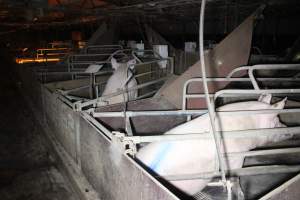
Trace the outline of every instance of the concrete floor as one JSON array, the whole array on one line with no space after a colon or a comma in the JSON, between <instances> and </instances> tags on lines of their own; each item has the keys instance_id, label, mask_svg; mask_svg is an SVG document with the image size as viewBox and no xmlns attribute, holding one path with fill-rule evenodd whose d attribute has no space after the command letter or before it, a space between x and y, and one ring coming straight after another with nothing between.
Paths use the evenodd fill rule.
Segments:
<instances>
[{"instance_id":1,"label":"concrete floor","mask_svg":"<svg viewBox=\"0 0 300 200\"><path fill-rule=\"evenodd\" d=\"M78 198L67 184L61 173L56 168L55 162L51 161L43 140L42 133L30 110L25 103L24 99L20 95L16 86L14 85L10 71L5 71L3 63L8 63L4 61L1 65L0 84L0 172L0 196L1 200L57 200L61 199L68 200L77 200Z\"/></svg>"}]
</instances>

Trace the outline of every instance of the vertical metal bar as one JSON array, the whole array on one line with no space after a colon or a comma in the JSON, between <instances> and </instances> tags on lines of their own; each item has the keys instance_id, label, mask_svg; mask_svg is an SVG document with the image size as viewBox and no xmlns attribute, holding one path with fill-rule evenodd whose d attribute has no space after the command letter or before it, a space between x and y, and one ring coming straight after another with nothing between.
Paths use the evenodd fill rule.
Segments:
<instances>
[{"instance_id":1,"label":"vertical metal bar","mask_svg":"<svg viewBox=\"0 0 300 200\"><path fill-rule=\"evenodd\" d=\"M255 90L260 90L260 89L255 78L253 73L254 69L250 68L249 70L248 68L248 74L252 84Z\"/></svg>"},{"instance_id":2,"label":"vertical metal bar","mask_svg":"<svg viewBox=\"0 0 300 200\"><path fill-rule=\"evenodd\" d=\"M97 98L98 96L97 88L96 83L96 77L94 73L91 74L92 80L92 86L93 94L93 98Z\"/></svg>"},{"instance_id":3,"label":"vertical metal bar","mask_svg":"<svg viewBox=\"0 0 300 200\"><path fill-rule=\"evenodd\" d=\"M133 136L133 131L131 125L130 117L128 116L126 116L125 119L125 127L127 135L132 136Z\"/></svg>"},{"instance_id":4,"label":"vertical metal bar","mask_svg":"<svg viewBox=\"0 0 300 200\"><path fill-rule=\"evenodd\" d=\"M76 119L78 120L77 123L74 123L75 127L74 126L75 130L75 134L77 135L75 135L76 141L75 145L76 149L76 160L77 166L78 166L80 170L81 168L81 142L80 125L80 115L78 114L76 114Z\"/></svg>"},{"instance_id":5,"label":"vertical metal bar","mask_svg":"<svg viewBox=\"0 0 300 200\"><path fill-rule=\"evenodd\" d=\"M185 112L186 108L186 101L187 101L186 97L187 93L188 83L185 83L184 87L183 88L183 96L182 94L183 98L182 105L182 110L184 110Z\"/></svg>"},{"instance_id":6,"label":"vertical metal bar","mask_svg":"<svg viewBox=\"0 0 300 200\"><path fill-rule=\"evenodd\" d=\"M93 100L93 91L94 85L93 84L94 80L93 82L93 77L91 73L90 76L90 84L89 91L90 95L89 95L91 100L92 98Z\"/></svg>"}]
</instances>

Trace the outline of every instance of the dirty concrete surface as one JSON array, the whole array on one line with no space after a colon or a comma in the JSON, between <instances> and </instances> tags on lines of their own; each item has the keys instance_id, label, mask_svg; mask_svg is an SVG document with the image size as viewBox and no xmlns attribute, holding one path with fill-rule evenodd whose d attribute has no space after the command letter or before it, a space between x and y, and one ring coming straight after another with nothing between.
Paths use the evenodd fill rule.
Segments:
<instances>
[{"instance_id":1,"label":"dirty concrete surface","mask_svg":"<svg viewBox=\"0 0 300 200\"><path fill-rule=\"evenodd\" d=\"M0 51L1 70L0 77L0 166L0 200L58 200L62 199L67 200L77 200L77 197L63 176L59 171L55 163L48 152L41 129L35 120L31 111L20 94L16 85L15 86L12 70L12 64L8 59L9 57Z\"/></svg>"}]
</instances>

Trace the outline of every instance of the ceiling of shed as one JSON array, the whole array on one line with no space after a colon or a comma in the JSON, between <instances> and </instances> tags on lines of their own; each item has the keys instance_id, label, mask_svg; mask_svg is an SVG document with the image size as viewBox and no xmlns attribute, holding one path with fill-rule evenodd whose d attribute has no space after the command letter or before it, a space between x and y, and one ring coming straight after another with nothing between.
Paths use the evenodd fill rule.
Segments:
<instances>
[{"instance_id":1,"label":"ceiling of shed","mask_svg":"<svg viewBox=\"0 0 300 200\"><path fill-rule=\"evenodd\" d=\"M109 19L116 19L120 21L126 21L126 19L132 19L140 23L145 22L153 24L160 24L163 26L174 23L179 23L183 24L185 22L198 24L199 8L201 4L201 0L0 0L0 35L26 29L47 29L58 26L64 27L73 25L94 24ZM211 28L224 24L225 33L229 31L237 25L262 4L267 4L267 11L273 18L288 21L295 19L300 19L300 0L207 0L206 18L206 22Z\"/></svg>"},{"instance_id":2,"label":"ceiling of shed","mask_svg":"<svg viewBox=\"0 0 300 200\"><path fill-rule=\"evenodd\" d=\"M168 18L181 20L197 18L201 0L0 0L0 21L1 26L17 26L62 25L72 23L87 23L93 21L102 19L103 17L136 16L142 16L143 18L162 19L168 19ZM250 13L262 3L266 3L273 6L280 5L281 12L284 12L282 5L289 5L288 14L294 13L295 14L299 13L300 9L300 3L296 0L283 1L277 0L268 1L256 0L246 1L248 0L208 0L208 6L207 10L208 16L212 19L223 17L227 15L237 14L242 17Z\"/></svg>"}]
</instances>

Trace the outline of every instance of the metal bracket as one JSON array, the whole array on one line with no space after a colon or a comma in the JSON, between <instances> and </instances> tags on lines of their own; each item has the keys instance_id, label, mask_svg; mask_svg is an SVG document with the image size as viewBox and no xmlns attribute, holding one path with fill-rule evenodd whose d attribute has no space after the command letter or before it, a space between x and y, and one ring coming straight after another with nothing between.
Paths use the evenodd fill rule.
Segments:
<instances>
[{"instance_id":1,"label":"metal bracket","mask_svg":"<svg viewBox=\"0 0 300 200\"><path fill-rule=\"evenodd\" d=\"M78 102L74 102L73 105L73 110L77 112L82 111L82 105L81 101L76 101Z\"/></svg>"},{"instance_id":2,"label":"metal bracket","mask_svg":"<svg viewBox=\"0 0 300 200\"><path fill-rule=\"evenodd\" d=\"M134 155L138 152L137 151L136 145L133 140L128 139L125 134L126 133L116 132L112 132L113 135L112 140L113 145L114 145L119 148L120 151L124 152L124 154L130 154L132 156L136 156Z\"/></svg>"}]
</instances>

